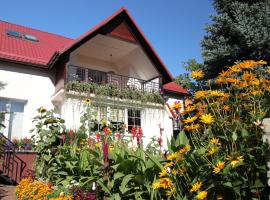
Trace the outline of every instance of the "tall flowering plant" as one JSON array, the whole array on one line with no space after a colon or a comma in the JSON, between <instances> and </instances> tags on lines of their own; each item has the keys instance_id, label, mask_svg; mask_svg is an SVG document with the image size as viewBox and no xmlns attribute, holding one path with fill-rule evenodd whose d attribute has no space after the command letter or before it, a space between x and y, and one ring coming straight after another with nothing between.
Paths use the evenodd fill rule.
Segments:
<instances>
[{"instance_id":1,"label":"tall flowering plant","mask_svg":"<svg viewBox=\"0 0 270 200\"><path fill-rule=\"evenodd\" d=\"M263 199L267 197L267 151L269 147L268 143L263 139L264 133L264 128L261 121L265 118L269 116L268 111L269 94L270 90L269 84L270 82L270 69L265 66L267 62L251 60L237 63L221 73L214 82L209 82L206 90L205 83L202 90L196 91L193 95L192 104L188 106L182 114L183 116L184 130L179 135L178 139L171 144L170 148L170 152L167 156L156 180L152 186L156 195L172 199L197 199L201 200L208 199ZM198 80L198 85L200 84L200 80L205 75L201 70L192 72L192 77Z\"/></svg>"}]
</instances>

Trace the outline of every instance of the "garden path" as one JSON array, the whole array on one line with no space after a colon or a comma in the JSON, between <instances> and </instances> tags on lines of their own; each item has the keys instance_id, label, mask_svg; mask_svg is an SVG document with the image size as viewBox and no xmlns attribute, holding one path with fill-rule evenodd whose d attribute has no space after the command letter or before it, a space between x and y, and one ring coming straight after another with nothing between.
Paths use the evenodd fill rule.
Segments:
<instances>
[{"instance_id":1,"label":"garden path","mask_svg":"<svg viewBox=\"0 0 270 200\"><path fill-rule=\"evenodd\" d=\"M16 200L15 191L15 186L7 185L0 184L0 200Z\"/></svg>"}]
</instances>

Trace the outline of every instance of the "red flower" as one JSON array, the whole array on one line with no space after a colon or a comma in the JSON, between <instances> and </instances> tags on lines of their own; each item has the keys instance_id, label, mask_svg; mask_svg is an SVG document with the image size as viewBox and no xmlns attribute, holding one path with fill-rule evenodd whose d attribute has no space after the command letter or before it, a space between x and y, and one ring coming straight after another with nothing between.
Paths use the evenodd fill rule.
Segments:
<instances>
[{"instance_id":1,"label":"red flower","mask_svg":"<svg viewBox=\"0 0 270 200\"><path fill-rule=\"evenodd\" d=\"M97 141L100 141L101 135L99 132L97 134L96 132L96 137Z\"/></svg>"},{"instance_id":2,"label":"red flower","mask_svg":"<svg viewBox=\"0 0 270 200\"><path fill-rule=\"evenodd\" d=\"M70 140L72 138L74 133L72 129L70 129L69 134Z\"/></svg>"},{"instance_id":3,"label":"red flower","mask_svg":"<svg viewBox=\"0 0 270 200\"><path fill-rule=\"evenodd\" d=\"M157 140L157 141L160 147L161 145L162 147L162 143L163 141L161 135Z\"/></svg>"},{"instance_id":4,"label":"red flower","mask_svg":"<svg viewBox=\"0 0 270 200\"><path fill-rule=\"evenodd\" d=\"M141 128L139 128L138 132L137 137L141 137L140 138L143 136L143 132Z\"/></svg>"},{"instance_id":5,"label":"red flower","mask_svg":"<svg viewBox=\"0 0 270 200\"><path fill-rule=\"evenodd\" d=\"M109 128L108 127L104 127L103 132L104 130L105 135L108 135L109 133Z\"/></svg>"},{"instance_id":6,"label":"red flower","mask_svg":"<svg viewBox=\"0 0 270 200\"><path fill-rule=\"evenodd\" d=\"M133 138L137 136L137 130L134 126L131 131L132 137Z\"/></svg>"}]
</instances>

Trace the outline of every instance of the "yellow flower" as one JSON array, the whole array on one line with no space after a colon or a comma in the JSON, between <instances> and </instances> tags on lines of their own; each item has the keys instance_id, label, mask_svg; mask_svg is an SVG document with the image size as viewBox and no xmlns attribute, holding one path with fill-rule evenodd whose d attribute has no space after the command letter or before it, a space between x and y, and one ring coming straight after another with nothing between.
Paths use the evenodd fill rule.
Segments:
<instances>
[{"instance_id":1,"label":"yellow flower","mask_svg":"<svg viewBox=\"0 0 270 200\"><path fill-rule=\"evenodd\" d=\"M188 117L182 121L185 123L192 123L193 122L198 118L195 116L191 117Z\"/></svg>"},{"instance_id":2,"label":"yellow flower","mask_svg":"<svg viewBox=\"0 0 270 200\"><path fill-rule=\"evenodd\" d=\"M163 167L165 168L169 168L175 165L174 164L173 162L170 162L168 163Z\"/></svg>"},{"instance_id":3,"label":"yellow flower","mask_svg":"<svg viewBox=\"0 0 270 200\"><path fill-rule=\"evenodd\" d=\"M205 125L209 125L213 123L214 121L214 119L212 115L210 114L205 114L200 117L202 123L207 124Z\"/></svg>"},{"instance_id":4,"label":"yellow flower","mask_svg":"<svg viewBox=\"0 0 270 200\"><path fill-rule=\"evenodd\" d=\"M190 132L195 130L199 130L201 128L200 124L192 124L190 125L186 125L185 124L184 129Z\"/></svg>"},{"instance_id":5,"label":"yellow flower","mask_svg":"<svg viewBox=\"0 0 270 200\"><path fill-rule=\"evenodd\" d=\"M225 80L229 83L236 83L240 81L240 78L228 78Z\"/></svg>"},{"instance_id":6,"label":"yellow flower","mask_svg":"<svg viewBox=\"0 0 270 200\"><path fill-rule=\"evenodd\" d=\"M210 140L210 144L215 145L221 145L220 140L219 142L219 138L213 138Z\"/></svg>"},{"instance_id":7,"label":"yellow flower","mask_svg":"<svg viewBox=\"0 0 270 200\"><path fill-rule=\"evenodd\" d=\"M85 98L85 104L87 105L91 104L91 99L87 98L86 100Z\"/></svg>"},{"instance_id":8,"label":"yellow flower","mask_svg":"<svg viewBox=\"0 0 270 200\"><path fill-rule=\"evenodd\" d=\"M159 173L159 177L165 177L167 175L167 171L168 170L164 169Z\"/></svg>"},{"instance_id":9,"label":"yellow flower","mask_svg":"<svg viewBox=\"0 0 270 200\"><path fill-rule=\"evenodd\" d=\"M207 93L207 91L197 91L196 93L195 91L194 97L195 99L199 99L205 97L206 97Z\"/></svg>"},{"instance_id":10,"label":"yellow flower","mask_svg":"<svg viewBox=\"0 0 270 200\"><path fill-rule=\"evenodd\" d=\"M194 105L192 106L187 106L185 109L184 113L189 113L195 110L196 108L196 106Z\"/></svg>"},{"instance_id":11,"label":"yellow flower","mask_svg":"<svg viewBox=\"0 0 270 200\"><path fill-rule=\"evenodd\" d=\"M172 170L172 173L174 176L178 174L178 170Z\"/></svg>"},{"instance_id":12,"label":"yellow flower","mask_svg":"<svg viewBox=\"0 0 270 200\"><path fill-rule=\"evenodd\" d=\"M207 155L212 155L216 153L219 149L220 148L214 147L213 147L209 149Z\"/></svg>"},{"instance_id":13,"label":"yellow flower","mask_svg":"<svg viewBox=\"0 0 270 200\"><path fill-rule=\"evenodd\" d=\"M212 90L214 91L209 91L209 95L215 97L220 97L224 96L224 92L216 90Z\"/></svg>"},{"instance_id":14,"label":"yellow flower","mask_svg":"<svg viewBox=\"0 0 270 200\"><path fill-rule=\"evenodd\" d=\"M44 108L44 107L40 107L38 110L39 113L44 113L48 111Z\"/></svg>"},{"instance_id":15,"label":"yellow flower","mask_svg":"<svg viewBox=\"0 0 270 200\"><path fill-rule=\"evenodd\" d=\"M206 192L208 191L202 191L198 193L196 197L198 200L202 200L206 199L208 193Z\"/></svg>"},{"instance_id":16,"label":"yellow flower","mask_svg":"<svg viewBox=\"0 0 270 200\"><path fill-rule=\"evenodd\" d=\"M247 81L251 80L255 78L255 75L253 73L249 72L245 72L242 76L242 79L246 81Z\"/></svg>"},{"instance_id":17,"label":"yellow flower","mask_svg":"<svg viewBox=\"0 0 270 200\"><path fill-rule=\"evenodd\" d=\"M174 187L173 187L168 191L166 192L166 196L171 196L176 192L176 188Z\"/></svg>"},{"instance_id":18,"label":"yellow flower","mask_svg":"<svg viewBox=\"0 0 270 200\"><path fill-rule=\"evenodd\" d=\"M226 83L226 79L223 77L218 77L215 82L218 84L222 84Z\"/></svg>"},{"instance_id":19,"label":"yellow flower","mask_svg":"<svg viewBox=\"0 0 270 200\"><path fill-rule=\"evenodd\" d=\"M229 163L233 166L231 167L235 167L238 163L243 162L244 158L243 160L243 156L236 156L238 157L234 156L227 156L227 158L225 158L231 162Z\"/></svg>"},{"instance_id":20,"label":"yellow flower","mask_svg":"<svg viewBox=\"0 0 270 200\"><path fill-rule=\"evenodd\" d=\"M154 183L153 182L152 188L154 189L158 189L162 186L161 185L159 181Z\"/></svg>"},{"instance_id":21,"label":"yellow flower","mask_svg":"<svg viewBox=\"0 0 270 200\"><path fill-rule=\"evenodd\" d=\"M224 105L223 108L223 110L228 111L231 109L229 105Z\"/></svg>"},{"instance_id":22,"label":"yellow flower","mask_svg":"<svg viewBox=\"0 0 270 200\"><path fill-rule=\"evenodd\" d=\"M160 184L162 188L167 189L172 187L173 185L172 181L168 178L163 178L161 179L160 180Z\"/></svg>"},{"instance_id":23,"label":"yellow flower","mask_svg":"<svg viewBox=\"0 0 270 200\"><path fill-rule=\"evenodd\" d=\"M174 102L174 104L172 106L173 111L174 110L178 110L181 109L182 106L180 101L178 101Z\"/></svg>"},{"instance_id":24,"label":"yellow flower","mask_svg":"<svg viewBox=\"0 0 270 200\"><path fill-rule=\"evenodd\" d=\"M202 186L202 182L198 181L200 182L195 182L197 183L193 184L191 190L190 188L190 192L195 192L199 190L200 190L200 189Z\"/></svg>"},{"instance_id":25,"label":"yellow flower","mask_svg":"<svg viewBox=\"0 0 270 200\"><path fill-rule=\"evenodd\" d=\"M201 70L195 70L197 71L194 71L191 73L191 77L195 79L199 79L204 77L204 72Z\"/></svg>"},{"instance_id":26,"label":"yellow flower","mask_svg":"<svg viewBox=\"0 0 270 200\"><path fill-rule=\"evenodd\" d=\"M183 154L190 150L190 145L185 145L183 148L178 151L179 154Z\"/></svg>"},{"instance_id":27,"label":"yellow flower","mask_svg":"<svg viewBox=\"0 0 270 200\"><path fill-rule=\"evenodd\" d=\"M213 171L216 175L217 174L223 169L224 169L225 165L225 162L222 162L218 161L218 162L214 168Z\"/></svg>"},{"instance_id":28,"label":"yellow flower","mask_svg":"<svg viewBox=\"0 0 270 200\"><path fill-rule=\"evenodd\" d=\"M171 154L167 156L167 160L175 160L178 156L178 154L176 153L171 153Z\"/></svg>"}]
</instances>

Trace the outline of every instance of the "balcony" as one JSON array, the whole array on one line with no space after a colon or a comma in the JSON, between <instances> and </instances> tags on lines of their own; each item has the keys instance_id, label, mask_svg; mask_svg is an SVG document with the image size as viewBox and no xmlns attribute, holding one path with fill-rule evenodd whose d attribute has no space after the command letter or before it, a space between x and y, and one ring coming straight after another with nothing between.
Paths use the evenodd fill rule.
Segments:
<instances>
[{"instance_id":1,"label":"balcony","mask_svg":"<svg viewBox=\"0 0 270 200\"><path fill-rule=\"evenodd\" d=\"M74 82L74 81L79 82L94 83L100 85L106 85L110 84L115 86L122 91L129 89L138 91L142 92L153 93L160 93L161 91L161 82L160 77L155 77L150 80L144 80L136 78L121 75L113 73L114 72L105 72L86 68L74 66L68 66L67 69L67 83Z\"/></svg>"}]
</instances>

